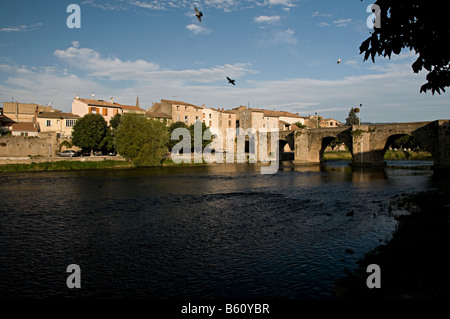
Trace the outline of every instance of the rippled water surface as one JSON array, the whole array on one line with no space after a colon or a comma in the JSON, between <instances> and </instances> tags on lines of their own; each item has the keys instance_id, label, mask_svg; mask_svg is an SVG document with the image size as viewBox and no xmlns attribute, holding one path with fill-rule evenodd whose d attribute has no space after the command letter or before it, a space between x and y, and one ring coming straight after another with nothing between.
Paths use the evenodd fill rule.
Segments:
<instances>
[{"instance_id":1,"label":"rippled water surface","mask_svg":"<svg viewBox=\"0 0 450 319\"><path fill-rule=\"evenodd\" d=\"M432 189L432 171L387 168L383 170L352 170L346 162L330 162L320 166L282 168L276 175L260 175L260 167L243 164L227 164L204 167L182 167L145 169L1 174L0 190L2 201L0 213L0 297L28 297L37 298L66 296L106 298L333 298L333 284L344 268L353 268L364 253L389 238L396 224L388 208L390 198L397 194ZM68 289L66 267L75 263L81 267L81 289ZM351 209L354 216L346 216Z\"/></svg>"}]
</instances>

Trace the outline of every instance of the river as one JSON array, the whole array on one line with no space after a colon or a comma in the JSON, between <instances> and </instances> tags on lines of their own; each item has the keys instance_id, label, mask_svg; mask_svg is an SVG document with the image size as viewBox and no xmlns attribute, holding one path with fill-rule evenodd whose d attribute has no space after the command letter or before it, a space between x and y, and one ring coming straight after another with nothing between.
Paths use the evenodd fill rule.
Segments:
<instances>
[{"instance_id":1,"label":"river","mask_svg":"<svg viewBox=\"0 0 450 319\"><path fill-rule=\"evenodd\" d=\"M433 171L388 167L384 169L352 169L346 161L329 161L321 166L283 166L275 175L262 175L258 166L247 164L234 164L114 170L19 173L1 173L0 240L0 298L46 298L75 297L98 298L222 298L333 299L334 280L342 275L343 268L353 269L366 252L389 239L397 224L393 217L398 212L389 210L389 199L398 194L434 189ZM69 264L77 264L81 270L81 289L69 289L65 281L70 274L66 270ZM414 162L413 167L430 164L430 162Z\"/></svg>"}]
</instances>

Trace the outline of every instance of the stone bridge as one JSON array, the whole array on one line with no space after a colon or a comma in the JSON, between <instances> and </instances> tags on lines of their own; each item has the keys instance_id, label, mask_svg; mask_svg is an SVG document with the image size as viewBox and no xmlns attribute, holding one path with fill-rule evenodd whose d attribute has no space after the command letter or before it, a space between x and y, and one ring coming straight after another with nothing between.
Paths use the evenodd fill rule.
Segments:
<instances>
[{"instance_id":1,"label":"stone bridge","mask_svg":"<svg viewBox=\"0 0 450 319\"><path fill-rule=\"evenodd\" d=\"M413 137L422 143L433 156L435 167L441 167L450 168L450 120L438 120L430 122L421 122L386 124L364 125L345 126L333 128L301 129L292 131L279 131L279 145L281 150L287 143L294 152L294 163L303 164L307 164L320 163L323 159L323 153L325 149L333 140L337 138L347 146L352 156L352 164L356 166L373 165L384 165L384 155L391 143L401 136L408 135Z\"/></svg>"}]
</instances>

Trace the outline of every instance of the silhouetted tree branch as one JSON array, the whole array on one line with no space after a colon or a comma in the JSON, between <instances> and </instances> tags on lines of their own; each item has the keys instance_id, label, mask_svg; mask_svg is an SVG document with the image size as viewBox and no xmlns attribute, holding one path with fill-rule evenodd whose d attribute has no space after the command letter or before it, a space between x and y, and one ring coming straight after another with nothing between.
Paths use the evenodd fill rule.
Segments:
<instances>
[{"instance_id":1,"label":"silhouetted tree branch","mask_svg":"<svg viewBox=\"0 0 450 319\"><path fill-rule=\"evenodd\" d=\"M360 47L360 54L364 53L364 62L370 57L374 63L376 55L390 58L392 53L399 55L404 47L415 51L419 56L411 67L416 74L424 68L428 71L426 83L422 85L420 92L426 92L431 90L432 94L445 92L444 88L450 86L450 52L447 47L450 42L450 1L422 0L379 0L374 3L380 7L380 28L375 28L370 37L363 41Z\"/></svg>"}]
</instances>

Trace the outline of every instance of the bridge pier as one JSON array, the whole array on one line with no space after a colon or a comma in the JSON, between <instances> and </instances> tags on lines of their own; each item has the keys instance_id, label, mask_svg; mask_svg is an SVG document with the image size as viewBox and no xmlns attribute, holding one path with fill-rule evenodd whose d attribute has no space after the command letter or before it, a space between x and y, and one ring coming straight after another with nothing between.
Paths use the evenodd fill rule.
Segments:
<instances>
[{"instance_id":1,"label":"bridge pier","mask_svg":"<svg viewBox=\"0 0 450 319\"><path fill-rule=\"evenodd\" d=\"M353 153L352 166L380 166L385 165L384 158L385 149L384 148L385 145L379 146L373 145L371 138L371 134L374 130L368 125L353 125L351 132L353 149Z\"/></svg>"}]
</instances>

